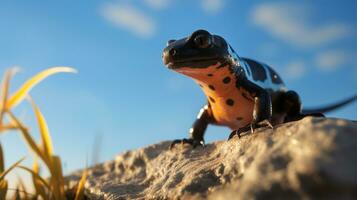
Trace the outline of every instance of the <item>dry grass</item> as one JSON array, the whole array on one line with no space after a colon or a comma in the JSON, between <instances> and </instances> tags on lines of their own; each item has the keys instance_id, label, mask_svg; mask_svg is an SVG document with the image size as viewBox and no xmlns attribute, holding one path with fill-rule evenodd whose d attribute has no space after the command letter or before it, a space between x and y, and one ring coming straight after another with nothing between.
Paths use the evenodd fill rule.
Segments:
<instances>
[{"instance_id":1,"label":"dry grass","mask_svg":"<svg viewBox=\"0 0 357 200\"><path fill-rule=\"evenodd\" d=\"M24 160L22 159L5 169L5 164L2 147L0 142L0 200L5 199L7 194L10 189L8 187L8 180L6 180L6 175L15 168L17 167L30 173L32 177L32 183L35 190L33 194L26 192L26 188L20 179L18 186L17 191L12 199L21 199L28 200L32 199L55 200L75 199L79 200L84 198L84 187L86 179L86 172L83 173L83 177L78 184L76 194L69 198L65 189L65 183L62 170L62 166L60 157L54 154L51 137L45 118L38 107L28 94L33 87L49 76L59 73L76 73L74 69L67 67L53 67L39 73L27 81L15 92L11 95L9 95L9 87L11 78L15 75L17 69L11 69L6 72L1 86L0 101L0 135L10 130L16 130L21 134L23 139L27 144L29 148L34 154L34 163L32 169L19 165ZM12 109L22 102L23 102L26 97L32 105L39 128L41 138L41 142L36 142L25 125L13 114ZM40 169L38 159L48 169L50 176L46 178L41 177L39 170Z\"/></svg>"}]
</instances>

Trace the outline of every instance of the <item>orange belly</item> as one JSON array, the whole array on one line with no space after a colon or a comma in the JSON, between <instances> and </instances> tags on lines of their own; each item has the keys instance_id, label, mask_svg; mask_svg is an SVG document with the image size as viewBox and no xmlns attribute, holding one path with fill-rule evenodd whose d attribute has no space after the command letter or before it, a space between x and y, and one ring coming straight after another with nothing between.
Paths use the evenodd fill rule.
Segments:
<instances>
[{"instance_id":1,"label":"orange belly","mask_svg":"<svg viewBox=\"0 0 357 200\"><path fill-rule=\"evenodd\" d=\"M211 113L213 116L217 125L229 126L232 129L237 129L245 126L251 123L252 119L254 104L253 97L246 91L242 88L236 88L236 78L233 72L229 68L229 66L219 67L220 63L208 67L207 68L197 69L186 67L175 70L178 72L193 78L200 86L207 97L209 104L211 107Z\"/></svg>"},{"instance_id":2,"label":"orange belly","mask_svg":"<svg viewBox=\"0 0 357 200\"><path fill-rule=\"evenodd\" d=\"M227 126L234 130L245 126L251 123L254 104L252 100L248 100L242 96L242 92L236 88L236 91L232 91L228 97L211 97L215 99L215 103L210 102L212 114L217 124ZM226 100L230 99L233 101Z\"/></svg>"},{"instance_id":3,"label":"orange belly","mask_svg":"<svg viewBox=\"0 0 357 200\"><path fill-rule=\"evenodd\" d=\"M200 86L207 97L210 105L212 114L217 124L218 125L222 125L230 127L232 129L237 129L245 126L252 122L252 116L254 105L253 97L246 91L242 88L237 88L235 75L230 71L228 67L213 70L211 69L217 66L210 67L204 70L208 70L202 74L202 70L199 75L195 75L196 81Z\"/></svg>"}]
</instances>

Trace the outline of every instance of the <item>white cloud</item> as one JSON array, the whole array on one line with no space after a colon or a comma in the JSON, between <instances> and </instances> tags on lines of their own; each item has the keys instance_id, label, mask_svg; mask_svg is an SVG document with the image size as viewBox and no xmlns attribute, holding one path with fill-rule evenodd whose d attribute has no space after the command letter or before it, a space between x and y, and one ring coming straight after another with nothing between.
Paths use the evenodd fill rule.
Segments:
<instances>
[{"instance_id":1,"label":"white cloud","mask_svg":"<svg viewBox=\"0 0 357 200\"><path fill-rule=\"evenodd\" d=\"M298 79L302 77L305 74L306 70L305 63L303 61L299 60L295 61L293 61L287 64L284 71L285 77L289 79Z\"/></svg>"},{"instance_id":2,"label":"white cloud","mask_svg":"<svg viewBox=\"0 0 357 200\"><path fill-rule=\"evenodd\" d=\"M101 12L104 18L114 25L122 29L125 29L141 37L146 38L152 37L156 31L156 26L155 21L136 8L128 5L112 4L107 4L102 7Z\"/></svg>"},{"instance_id":3,"label":"white cloud","mask_svg":"<svg viewBox=\"0 0 357 200\"><path fill-rule=\"evenodd\" d=\"M305 7L293 4L281 3L283 4L264 4L256 6L251 13L253 23L263 28L275 37L280 38L294 45L305 47L314 47L335 41L351 34L351 29L345 24L337 22L328 22L328 24L320 25L309 23L311 19L307 17L310 15L309 9Z\"/></svg>"},{"instance_id":4,"label":"white cloud","mask_svg":"<svg viewBox=\"0 0 357 200\"><path fill-rule=\"evenodd\" d=\"M329 51L322 52L318 54L317 55L315 59L315 63L319 69L326 71L332 71L337 69L350 62L352 57L350 54L345 51L341 50L327 50Z\"/></svg>"},{"instance_id":5,"label":"white cloud","mask_svg":"<svg viewBox=\"0 0 357 200\"><path fill-rule=\"evenodd\" d=\"M169 0L144 0L149 6L155 9L163 9L168 7L171 1Z\"/></svg>"},{"instance_id":6,"label":"white cloud","mask_svg":"<svg viewBox=\"0 0 357 200\"><path fill-rule=\"evenodd\" d=\"M222 10L224 6L225 2L224 1L226 0L201 0L201 5L204 11L208 12L209 13L216 13Z\"/></svg>"}]
</instances>

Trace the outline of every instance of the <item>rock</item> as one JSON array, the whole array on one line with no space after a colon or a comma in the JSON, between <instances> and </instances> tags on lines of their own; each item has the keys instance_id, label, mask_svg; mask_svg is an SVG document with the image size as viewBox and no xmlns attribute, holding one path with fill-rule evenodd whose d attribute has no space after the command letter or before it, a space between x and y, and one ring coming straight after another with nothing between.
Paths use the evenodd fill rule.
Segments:
<instances>
[{"instance_id":1,"label":"rock","mask_svg":"<svg viewBox=\"0 0 357 200\"><path fill-rule=\"evenodd\" d=\"M177 145L174 149L169 150L170 141L163 142L140 149L126 152L117 156L114 160L101 164L89 169L90 175L86 185L88 197L92 199L223 199L326 199L357 199L357 122L339 119L317 118L307 117L300 121L283 124L276 127L272 130L267 128L257 129L255 133L245 135L240 139L236 137L229 141L220 141L209 144L204 148L193 149L189 146ZM80 171L68 177L69 180L78 180L80 176Z\"/></svg>"}]
</instances>

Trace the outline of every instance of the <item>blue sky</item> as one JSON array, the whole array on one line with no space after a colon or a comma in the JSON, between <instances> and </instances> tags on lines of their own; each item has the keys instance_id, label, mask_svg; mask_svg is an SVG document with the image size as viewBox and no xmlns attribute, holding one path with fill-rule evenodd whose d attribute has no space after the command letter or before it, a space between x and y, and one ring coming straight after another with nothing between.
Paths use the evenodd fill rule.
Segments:
<instances>
[{"instance_id":1,"label":"blue sky","mask_svg":"<svg viewBox=\"0 0 357 200\"><path fill-rule=\"evenodd\" d=\"M176 0L81 1L62 1L1 1L0 6L0 71L15 66L21 67L22 71L12 82L13 90L29 77L46 68L53 66L71 66L79 70L79 74L61 74L50 78L34 89L31 94L43 112L47 120L53 137L55 152L62 157L65 172L84 167L87 159L90 163L95 142L100 144L100 161L112 159L120 152L165 140L170 140L185 137L199 109L205 102L205 97L192 80L170 71L163 66L161 59L161 52L167 40L184 37L196 30L201 28L222 36L230 43L239 55L254 58L267 63L274 67L283 77L288 87L299 92L305 106L316 106L340 100L357 92L357 65L354 59L357 55L356 24L356 13L357 3L353 1L292 1L286 2L215 0L182 1ZM19 134L9 133L0 137L6 153L7 165L27 154L26 147L20 139ZM16 108L16 113L37 133L32 111L26 102ZM227 138L229 134L229 129L217 127L210 127L206 135L208 141ZM357 103L328 115L334 117L357 119ZM26 163L30 164L30 158Z\"/></svg>"}]
</instances>

